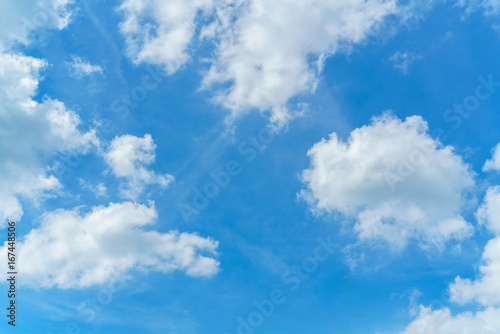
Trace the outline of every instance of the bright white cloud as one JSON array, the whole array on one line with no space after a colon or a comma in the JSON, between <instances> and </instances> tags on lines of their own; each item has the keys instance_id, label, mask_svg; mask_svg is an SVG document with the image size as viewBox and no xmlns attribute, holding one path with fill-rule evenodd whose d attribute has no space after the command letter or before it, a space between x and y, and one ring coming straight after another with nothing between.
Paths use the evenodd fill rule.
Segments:
<instances>
[{"instance_id":1,"label":"bright white cloud","mask_svg":"<svg viewBox=\"0 0 500 334\"><path fill-rule=\"evenodd\" d=\"M105 159L115 176L126 179L126 183L122 186L122 193L126 198L136 199L144 190L147 185L156 184L160 185L162 188L166 188L175 178L171 175L167 174L163 175L159 175L154 172L145 168L155 161L155 152L156 146L151 136L148 134L141 138L130 135L125 135L114 139L105 155Z\"/></svg>"},{"instance_id":2,"label":"bright white cloud","mask_svg":"<svg viewBox=\"0 0 500 334\"><path fill-rule=\"evenodd\" d=\"M500 235L500 186L491 187L487 190L484 202L480 207L477 212L477 217L480 224L486 225L489 230L498 235Z\"/></svg>"},{"instance_id":3,"label":"bright white cloud","mask_svg":"<svg viewBox=\"0 0 500 334\"><path fill-rule=\"evenodd\" d=\"M475 301L485 306L500 306L500 209L500 186L496 186L488 189L483 203L480 207L477 212L478 221L487 227L491 232L495 233L497 237L489 241L484 250L483 255L483 263L480 269L480 275L474 281L457 277L450 288L450 296L453 301L463 304Z\"/></svg>"},{"instance_id":4,"label":"bright white cloud","mask_svg":"<svg viewBox=\"0 0 500 334\"><path fill-rule=\"evenodd\" d=\"M40 227L31 230L17 246L18 257L23 260L19 262L19 271L23 273L22 283L31 287L84 288L115 280L129 274L131 270L169 272L182 271L192 276L210 277L219 271L219 263L214 258L218 243L210 239L193 234L176 232L160 233L149 229L157 220L157 213L153 204L149 206L127 202L119 204L111 203L108 207L101 206L95 207L88 213L82 215L77 209L70 211L60 210L44 214ZM5 259L7 246L5 243L0 252Z\"/></svg>"},{"instance_id":5,"label":"bright white cloud","mask_svg":"<svg viewBox=\"0 0 500 334\"><path fill-rule=\"evenodd\" d=\"M480 275L477 279L473 281L459 277L456 278L454 283L450 287L450 294L452 301L463 304L475 301L485 306L500 306L500 237L498 237L489 241L483 253L483 264L480 268Z\"/></svg>"},{"instance_id":6,"label":"bright white cloud","mask_svg":"<svg viewBox=\"0 0 500 334\"><path fill-rule=\"evenodd\" d=\"M492 154L492 159L486 161L485 165L483 167L483 171L487 172L488 171L500 171L500 144L499 144L493 149Z\"/></svg>"},{"instance_id":7,"label":"bright white cloud","mask_svg":"<svg viewBox=\"0 0 500 334\"><path fill-rule=\"evenodd\" d=\"M211 65L203 79L202 88L213 90L216 101L231 111L232 118L254 110L269 113L271 121L277 125L282 125L301 111L301 107L291 103L294 97L314 93L327 58L340 52L350 52L354 44L364 42L369 36L383 33L390 34L401 24L420 15L436 3L445 2L440 0L421 2L416 1L402 2L395 0L309 0L286 1L251 0L194 0L190 1L174 0L124 0L120 8L125 17L119 28L126 40L128 56L136 63L149 63L163 66L168 74L173 74L189 61L195 40L213 42L214 50L210 59L202 59ZM500 8L499 0L456 0L455 4L470 11L476 8L483 8L489 13L496 11ZM416 54L399 52L390 59L405 73L410 63L419 58Z\"/></svg>"},{"instance_id":8,"label":"bright white cloud","mask_svg":"<svg viewBox=\"0 0 500 334\"><path fill-rule=\"evenodd\" d=\"M477 213L479 221L487 226L497 236L488 242L484 250L482 264L479 269L479 274L474 280L457 277L449 288L450 299L456 303L463 304L475 302L479 307L475 313L467 312L452 316L448 308L432 311L428 308L422 307L419 315L406 329L402 334L459 334L464 333L491 334L500 332L500 209L500 186L489 188L483 203Z\"/></svg>"},{"instance_id":9,"label":"bright white cloud","mask_svg":"<svg viewBox=\"0 0 500 334\"><path fill-rule=\"evenodd\" d=\"M103 69L99 66L90 64L87 60L77 56L73 56L71 62L66 62L66 65L70 67L70 74L79 79L88 76L95 74L103 74Z\"/></svg>"},{"instance_id":10,"label":"bright white cloud","mask_svg":"<svg viewBox=\"0 0 500 334\"><path fill-rule=\"evenodd\" d=\"M43 28L56 29L62 29L68 25L71 13L68 9L68 5L72 3L72 0L25 0L21 1L0 1L0 51L10 48L12 44L17 42L25 44L29 43L31 35L35 30Z\"/></svg>"},{"instance_id":11,"label":"bright white cloud","mask_svg":"<svg viewBox=\"0 0 500 334\"><path fill-rule=\"evenodd\" d=\"M43 61L38 59L17 54L0 53L0 155L2 159L0 163L0 186L2 190L0 205L0 221L11 220L19 220L23 213L19 198L27 198L35 201L42 196L45 191L59 188L60 184L56 178L48 173L47 168L36 158L38 153L50 154L74 150L84 152L93 145L97 145L98 141L93 130L84 133L79 130L80 122L78 115L65 107L63 103L46 97L40 102L33 100L39 81L39 71L47 64Z\"/></svg>"},{"instance_id":12,"label":"bright white cloud","mask_svg":"<svg viewBox=\"0 0 500 334\"><path fill-rule=\"evenodd\" d=\"M500 332L500 309L496 308L489 308L483 311L479 311L475 313L468 312L453 316L448 308L433 311L429 308L421 307L419 315L401 334L495 334Z\"/></svg>"},{"instance_id":13,"label":"bright white cloud","mask_svg":"<svg viewBox=\"0 0 500 334\"><path fill-rule=\"evenodd\" d=\"M221 1L206 0L186 1L177 0L157 1L125 0L121 7L126 17L119 28L126 37L128 54L137 63L144 62L163 65L169 74L173 73L189 60L189 47L199 27L201 38L214 42L215 54L203 83L204 88L218 87L220 83L228 90L219 90L216 99L236 116L253 109L270 112L273 123L283 124L292 116L287 107L289 99L300 93L312 93L315 89L325 58L339 51L348 51L349 45L363 41L374 29L376 25L383 22L389 15L400 13L395 0L333 0L304 1L229 0Z\"/></svg>"},{"instance_id":14,"label":"bright white cloud","mask_svg":"<svg viewBox=\"0 0 500 334\"><path fill-rule=\"evenodd\" d=\"M249 1L236 1L236 5L218 8L219 20L218 26L210 29L216 32L214 37L217 42L216 57L204 80L204 87L208 88L218 83L230 84L228 89L219 93L218 100L236 115L255 108L262 111L271 111L271 121L283 125L291 115L287 107L290 99L300 93L314 93L325 58L340 51L347 51L350 44L362 42L378 23L382 23L388 16L399 12L395 0L363 0L345 1L341 0L291 1L247 0Z\"/></svg>"},{"instance_id":15,"label":"bright white cloud","mask_svg":"<svg viewBox=\"0 0 500 334\"><path fill-rule=\"evenodd\" d=\"M120 30L126 37L128 55L137 63L144 62L163 65L167 73L171 74L175 72L189 60L188 48L193 38L196 28L196 17L200 11L209 12L213 5L213 0L125 0L120 8L125 16L125 20L120 25Z\"/></svg>"},{"instance_id":16,"label":"bright white cloud","mask_svg":"<svg viewBox=\"0 0 500 334\"><path fill-rule=\"evenodd\" d=\"M404 122L386 112L382 116L373 118L372 124L353 130L347 142L341 141L335 133L313 146L308 153L311 159L311 167L303 172L302 178L308 187L300 193L314 208L330 212L335 211L358 220L354 228L362 240L383 239L396 248L402 247L412 238L421 241L424 246L433 244L439 247L448 240L453 239L461 240L471 235L473 228L460 215L465 193L474 185L474 175L460 157L456 155L451 147L445 147L429 135L427 123L419 116L408 117Z\"/></svg>"},{"instance_id":17,"label":"bright white cloud","mask_svg":"<svg viewBox=\"0 0 500 334\"><path fill-rule=\"evenodd\" d=\"M83 133L79 131L80 120L77 114L67 108L59 101L46 97L40 102L33 99L37 91L40 78L39 72L47 65L45 61L17 53L11 50L14 44L19 43L28 44L36 30L43 28L51 28L62 29L67 25L71 14L66 7L73 1L65 0L30 0L26 1L1 1L0 6L0 155L2 159L0 163L0 186L2 190L0 197L0 220L2 224L7 220L19 220L23 214L20 198L30 199L36 202L48 191L61 188L59 181L48 172L48 168L37 157L41 155L49 156L54 153L75 150L86 152L88 148L99 143L93 130Z\"/></svg>"}]
</instances>

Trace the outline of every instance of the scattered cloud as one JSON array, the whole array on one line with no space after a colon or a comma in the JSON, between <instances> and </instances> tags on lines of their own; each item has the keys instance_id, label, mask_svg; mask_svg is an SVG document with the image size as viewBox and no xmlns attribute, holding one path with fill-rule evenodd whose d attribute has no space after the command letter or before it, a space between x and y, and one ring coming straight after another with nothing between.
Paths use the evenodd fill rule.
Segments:
<instances>
[{"instance_id":1,"label":"scattered cloud","mask_svg":"<svg viewBox=\"0 0 500 334\"><path fill-rule=\"evenodd\" d=\"M448 308L441 309L433 311L429 308L421 306L419 316L400 334L456 334L460 333L489 334L499 333L500 329L500 309L496 308L488 308L483 311L474 312L468 312L453 316Z\"/></svg>"},{"instance_id":2,"label":"scattered cloud","mask_svg":"<svg viewBox=\"0 0 500 334\"><path fill-rule=\"evenodd\" d=\"M486 161L485 165L483 166L483 170L484 172L493 171L500 171L500 144L499 144L493 149L492 154L492 159Z\"/></svg>"},{"instance_id":3,"label":"scattered cloud","mask_svg":"<svg viewBox=\"0 0 500 334\"><path fill-rule=\"evenodd\" d=\"M78 179L81 189L89 191L95 194L96 197L103 197L107 196L107 187L102 183L95 184L93 185L80 178Z\"/></svg>"},{"instance_id":4,"label":"scattered cloud","mask_svg":"<svg viewBox=\"0 0 500 334\"><path fill-rule=\"evenodd\" d=\"M476 215L480 224L484 225L492 232L500 235L500 186L495 186L489 188L486 193L483 204L479 208Z\"/></svg>"},{"instance_id":5,"label":"scattered cloud","mask_svg":"<svg viewBox=\"0 0 500 334\"><path fill-rule=\"evenodd\" d=\"M120 7L124 17L119 30L125 36L128 56L137 64L145 63L161 65L170 76L178 71L190 60L195 41L210 41L214 48L211 59L204 59L210 66L203 79L202 88L213 92L215 100L229 110L232 119L254 110L269 114L272 123L282 126L295 116L301 114L300 108L294 103L292 98L314 93L327 58L341 52L349 53L355 44L364 42L369 36L391 33L412 18L418 17L437 2L421 3L413 1L402 3L395 0L319 0L314 2L302 1L230 0L221 1L207 0L184 1L180 0L159 1L124 0ZM421 56L408 51L400 51L389 57L396 67L406 74L409 66ZM500 8L496 0L468 0L455 3L469 11L479 7L491 12Z\"/></svg>"},{"instance_id":6,"label":"scattered cloud","mask_svg":"<svg viewBox=\"0 0 500 334\"><path fill-rule=\"evenodd\" d=\"M500 278L500 185L488 189L483 205L479 208L477 215L480 221L487 226L490 231L495 233L496 237L489 241L483 252L483 263L479 269L480 273L474 280L457 277L448 289L451 301L460 304L475 303L478 310L474 312L466 312L453 316L448 308L433 311L429 308L421 306L419 315L406 329L403 334L431 333L436 334L447 334L466 333L489 334L500 332L500 287L498 283Z\"/></svg>"},{"instance_id":7,"label":"scattered cloud","mask_svg":"<svg viewBox=\"0 0 500 334\"><path fill-rule=\"evenodd\" d=\"M398 248L404 247L409 239L417 239L423 246L434 245L440 247L445 242L451 239L461 240L472 235L473 227L460 215L465 193L475 184L473 173L461 157L455 154L452 147L443 145L429 135L427 123L419 116L412 116L402 121L389 113L385 113L381 116L374 117L371 124L354 130L346 142L340 140L335 133L313 146L308 153L311 159L311 167L302 173L302 180L308 186L299 194L317 210L329 212L339 212L348 217L353 217L357 221L354 228L361 240L384 240L393 247Z\"/></svg>"},{"instance_id":8,"label":"scattered cloud","mask_svg":"<svg viewBox=\"0 0 500 334\"><path fill-rule=\"evenodd\" d=\"M18 257L24 260L19 262L19 271L23 273L22 284L32 287L53 288L85 288L109 282L130 274L132 270L165 272L182 271L191 276L211 277L219 271L219 263L215 258L218 243L208 238L203 238L198 235L173 231L166 233L161 233L147 229L157 221L157 212L153 204L147 205L125 202L95 207L87 214L83 214L77 210L59 210L45 214L39 227L30 231L17 245ZM4 244L0 252L5 258L8 245Z\"/></svg>"},{"instance_id":9,"label":"scattered cloud","mask_svg":"<svg viewBox=\"0 0 500 334\"><path fill-rule=\"evenodd\" d=\"M450 287L450 296L452 301L461 304L469 303L474 301L485 306L500 306L500 287L498 283L500 280L500 236L489 241L484 250L483 255L483 264L480 268L480 275L476 280L464 279L460 277L456 278L454 283Z\"/></svg>"},{"instance_id":10,"label":"scattered cloud","mask_svg":"<svg viewBox=\"0 0 500 334\"><path fill-rule=\"evenodd\" d=\"M500 13L500 1L496 0L456 0L456 4L461 7L465 8L465 13L468 15L476 11L483 11L487 15L492 15Z\"/></svg>"},{"instance_id":11,"label":"scattered cloud","mask_svg":"<svg viewBox=\"0 0 500 334\"><path fill-rule=\"evenodd\" d=\"M72 62L64 62L69 67L71 75L79 79L96 74L103 74L103 69L99 66L90 64L87 60L77 56L72 56Z\"/></svg>"},{"instance_id":12,"label":"scattered cloud","mask_svg":"<svg viewBox=\"0 0 500 334\"><path fill-rule=\"evenodd\" d=\"M174 181L174 176L167 174L163 175L159 175L145 167L153 163L156 155L155 151L156 147L151 136L148 134L141 138L130 135L125 135L120 137L116 137L111 143L104 157L111 170L115 176L126 180L122 187L122 195L127 198L136 199L144 190L147 185L157 184L164 188Z\"/></svg>"},{"instance_id":13,"label":"scattered cloud","mask_svg":"<svg viewBox=\"0 0 500 334\"><path fill-rule=\"evenodd\" d=\"M196 20L198 12L209 12L214 5L212 0L194 0L190 1L178 0L151 0L147 1L137 0L125 0L120 7L125 19L120 25L120 32L126 36L127 53L135 63L149 63L162 65L168 74L173 74L183 66L190 58L188 48L196 31Z\"/></svg>"},{"instance_id":14,"label":"scattered cloud","mask_svg":"<svg viewBox=\"0 0 500 334\"><path fill-rule=\"evenodd\" d=\"M403 75L408 73L408 69L411 64L417 60L421 58L421 56L417 54L407 50L403 52L399 51L392 55L389 59L393 64L393 67L402 71Z\"/></svg>"},{"instance_id":15,"label":"scattered cloud","mask_svg":"<svg viewBox=\"0 0 500 334\"><path fill-rule=\"evenodd\" d=\"M121 6L125 18L119 27L127 42L127 52L135 63L150 63L164 66L168 74L176 73L190 58L189 47L198 28L200 32L199 38L211 41L215 46L214 58L209 60L211 65L203 80L202 88L215 90L216 100L228 109L234 117L255 109L269 113L272 123L283 125L292 117L293 111L289 110L288 101L298 94L314 92L326 58L340 51L349 52L349 45L361 42L383 24L388 16L400 14L400 9L395 0L376 0L332 1L322 0L314 2L296 1L234 0L216 2L211 0L183 1L178 0L160 1L125 0Z\"/></svg>"},{"instance_id":16,"label":"scattered cloud","mask_svg":"<svg viewBox=\"0 0 500 334\"><path fill-rule=\"evenodd\" d=\"M67 109L62 102L46 97L40 102L32 100L37 91L40 78L40 70L46 66L46 61L18 54L0 53L0 154L2 158L0 165L0 185L3 189L0 204L0 221L11 220L19 220L23 213L19 198L31 199L35 201L43 196L46 191L58 189L61 185L40 160L37 153L43 153L50 155L56 152L65 152L76 150L83 153L99 143L94 130L83 132L79 130L81 121L76 113Z\"/></svg>"},{"instance_id":17,"label":"scattered cloud","mask_svg":"<svg viewBox=\"0 0 500 334\"><path fill-rule=\"evenodd\" d=\"M302 1L287 2L283 1L275 2L261 0L239 1L238 6L227 6L218 10L219 19L215 28L217 44L216 56L204 80L204 88L213 87L215 83L230 84L226 90L219 91L217 99L236 116L253 109L271 112L271 122L284 125L291 116L287 106L289 100L297 94L314 92L326 58L340 51L349 51L349 44L362 42L380 24L390 15L398 12L396 1L357 0L353 1L317 1L313 4ZM309 60L315 58L314 63Z\"/></svg>"},{"instance_id":18,"label":"scattered cloud","mask_svg":"<svg viewBox=\"0 0 500 334\"><path fill-rule=\"evenodd\" d=\"M33 32L38 29L44 28L61 30L67 26L70 20L72 13L68 6L74 1L70 0L26 0L22 1L4 1L0 2L0 51L4 51L11 48L12 45L17 43L28 44L31 42Z\"/></svg>"},{"instance_id":19,"label":"scattered cloud","mask_svg":"<svg viewBox=\"0 0 500 334\"><path fill-rule=\"evenodd\" d=\"M500 285L497 283L500 282L500 186L496 186L488 189L483 203L480 207L477 212L478 221L485 226L498 237L489 241L484 250L483 255L483 264L480 268L480 275L476 280L464 279L458 276L450 288L450 296L453 301L462 304L468 303L474 301L485 306L500 306Z\"/></svg>"}]
</instances>

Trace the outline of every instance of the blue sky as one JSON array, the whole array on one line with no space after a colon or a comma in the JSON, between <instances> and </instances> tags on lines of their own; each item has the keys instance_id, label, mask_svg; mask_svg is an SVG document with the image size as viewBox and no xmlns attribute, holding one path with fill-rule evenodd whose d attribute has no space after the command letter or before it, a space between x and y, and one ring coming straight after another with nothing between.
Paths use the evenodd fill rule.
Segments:
<instances>
[{"instance_id":1,"label":"blue sky","mask_svg":"<svg viewBox=\"0 0 500 334\"><path fill-rule=\"evenodd\" d=\"M500 123L499 4L497 0L415 2L370 0L298 2L248 0L144 1L30 1L0 2L0 130L1 240L7 240L7 221L17 220L18 295L16 329L2 321L1 332L36 333L285 333L290 334L385 333L500 333L500 236L500 145ZM6 243L0 252L6 259Z\"/></svg>"}]
</instances>

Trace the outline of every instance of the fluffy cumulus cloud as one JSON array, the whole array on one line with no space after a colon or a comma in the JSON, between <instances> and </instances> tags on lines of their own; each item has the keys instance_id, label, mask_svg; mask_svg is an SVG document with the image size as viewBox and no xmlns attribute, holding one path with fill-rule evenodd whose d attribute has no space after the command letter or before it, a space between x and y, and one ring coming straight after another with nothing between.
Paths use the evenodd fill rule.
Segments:
<instances>
[{"instance_id":1,"label":"fluffy cumulus cloud","mask_svg":"<svg viewBox=\"0 0 500 334\"><path fill-rule=\"evenodd\" d=\"M500 187L496 186L488 190L483 204L477 212L478 219L485 224L496 237L489 241L484 250L482 264L479 269L480 273L474 280L457 277L450 286L449 291L451 300L456 303L461 304L474 303L479 309L475 312L464 313L453 316L449 309L432 310L421 306L420 315L405 329L404 334L428 333L433 334L491 334L500 332L500 287L498 283L500 279L500 212L499 208L500 200Z\"/></svg>"},{"instance_id":2,"label":"fluffy cumulus cloud","mask_svg":"<svg viewBox=\"0 0 500 334\"><path fill-rule=\"evenodd\" d=\"M499 284L500 280L500 236L489 241L483 253L483 264L480 268L480 274L477 280L464 279L460 277L456 278L454 283L450 287L450 296L453 301L461 304L465 304L474 301L482 305L489 306L500 306L500 288Z\"/></svg>"},{"instance_id":3,"label":"fluffy cumulus cloud","mask_svg":"<svg viewBox=\"0 0 500 334\"><path fill-rule=\"evenodd\" d=\"M37 200L46 190L57 189L61 185L36 158L37 154L42 152L49 155L55 152L78 150L83 153L90 147L98 143L94 130L83 132L79 131L80 120L77 114L67 108L59 101L46 97L40 102L33 99L37 89L40 77L39 71L47 64L42 60L13 53L0 53L0 154L3 158L0 162L0 185L3 190L0 203L0 221L11 219L17 220L21 218L23 212L19 197Z\"/></svg>"},{"instance_id":4,"label":"fluffy cumulus cloud","mask_svg":"<svg viewBox=\"0 0 500 334\"><path fill-rule=\"evenodd\" d=\"M175 178L171 175L167 174L163 175L158 175L153 171L145 168L155 161L155 152L156 146L151 136L148 134L141 138L130 135L125 135L114 139L105 155L105 159L111 170L115 176L125 179L125 183L122 186L122 193L126 198L136 199L144 190L147 185L156 184L160 185L162 188L166 188Z\"/></svg>"},{"instance_id":5,"label":"fluffy cumulus cloud","mask_svg":"<svg viewBox=\"0 0 500 334\"><path fill-rule=\"evenodd\" d=\"M169 74L174 73L189 60L188 48L196 30L196 19L199 12L208 12L213 6L213 0L194 0L190 1L180 0L125 0L120 7L126 19L120 25L120 30L126 37L128 55L137 63L144 62L163 65Z\"/></svg>"},{"instance_id":6,"label":"fluffy cumulus cloud","mask_svg":"<svg viewBox=\"0 0 500 334\"><path fill-rule=\"evenodd\" d=\"M485 165L483 167L483 171L487 172L488 171L500 171L500 144L499 144L493 149L492 154L492 159L486 161Z\"/></svg>"},{"instance_id":7,"label":"fluffy cumulus cloud","mask_svg":"<svg viewBox=\"0 0 500 334\"><path fill-rule=\"evenodd\" d=\"M210 87L217 83L230 83L229 89L219 92L218 100L236 115L254 108L263 111L271 111L271 121L280 124L284 123L291 116L286 106L289 99L298 94L314 92L325 58L337 52L347 45L363 41L372 30L377 23L383 22L386 17L399 11L394 0L375 0L333 1L329 0L307 1L282 1L248 0L219 10L219 24L211 29L216 32L214 37L218 42L215 59L204 80L204 87Z\"/></svg>"},{"instance_id":8,"label":"fluffy cumulus cloud","mask_svg":"<svg viewBox=\"0 0 500 334\"><path fill-rule=\"evenodd\" d=\"M75 150L84 152L98 143L94 131L80 132L80 119L76 113L66 108L64 104L56 100L45 96L41 101L33 99L37 92L41 70L47 65L45 61L20 54L14 51L16 43L28 44L36 32L43 28L48 29L52 28L61 29L67 25L71 13L67 10L70 0L30 0L26 1L1 1L0 6L0 157L0 186L2 190L0 197L0 222L7 220L19 220L23 214L20 198L37 201L48 191L61 187L59 182L37 157L48 156L54 153Z\"/></svg>"},{"instance_id":9,"label":"fluffy cumulus cloud","mask_svg":"<svg viewBox=\"0 0 500 334\"><path fill-rule=\"evenodd\" d=\"M474 184L474 176L469 167L449 146L444 146L429 135L427 123L420 116L412 116L403 121L386 112L381 117L373 117L372 124L353 130L348 140L344 142L335 133L313 146L308 153L311 159L311 167L303 172L302 179L308 187L300 193L318 211L337 212L356 219L355 230L363 241L381 239L386 241L396 248L404 246L410 238L414 238L426 245L440 246L446 241L452 239L460 240L471 235L473 228L460 214L465 194Z\"/></svg>"},{"instance_id":10,"label":"fluffy cumulus cloud","mask_svg":"<svg viewBox=\"0 0 500 334\"><path fill-rule=\"evenodd\" d=\"M487 190L484 202L480 207L477 212L477 216L478 220L481 224L486 226L489 230L499 235L500 235L500 186L491 187Z\"/></svg>"},{"instance_id":11,"label":"fluffy cumulus cloud","mask_svg":"<svg viewBox=\"0 0 500 334\"><path fill-rule=\"evenodd\" d=\"M298 94L314 91L323 65L324 59L351 44L363 41L378 23L384 22L389 15L400 13L395 0L362 0L346 1L340 0L292 1L238 0L215 1L207 0L185 1L178 0L158 1L125 0L121 7L126 17L120 27L127 41L129 55L136 61L163 65L169 74L175 72L189 59L189 46L198 27L201 39L206 38L214 42L215 50L210 69L204 78L203 87L208 88L221 84L227 89L217 92L217 100L236 115L254 109L271 112L272 121L282 125L290 116L287 106L289 99Z\"/></svg>"},{"instance_id":12,"label":"fluffy cumulus cloud","mask_svg":"<svg viewBox=\"0 0 500 334\"><path fill-rule=\"evenodd\" d=\"M132 270L165 272L182 271L192 276L210 277L218 272L219 264L215 258L218 245L216 241L193 234L173 232L159 233L148 228L155 223L158 215L152 203L148 206L127 202L119 204L111 204L107 207L101 206L93 208L89 213L83 215L77 210L67 211L61 210L45 214L39 227L27 234L22 241L17 244L18 257L23 259L19 264L19 269L23 274L23 284L33 287L82 288L98 285L125 277ZM0 252L5 258L8 247L6 243Z\"/></svg>"},{"instance_id":13,"label":"fluffy cumulus cloud","mask_svg":"<svg viewBox=\"0 0 500 334\"><path fill-rule=\"evenodd\" d=\"M489 241L484 250L483 255L483 263L480 269L480 275L476 280L464 279L460 277L456 278L454 283L450 288L450 295L452 300L458 303L464 304L474 301L485 306L500 306L500 203L500 186L496 186L487 190L484 202L478 210L477 215L479 222L486 226L491 232L495 233L497 237Z\"/></svg>"},{"instance_id":14,"label":"fluffy cumulus cloud","mask_svg":"<svg viewBox=\"0 0 500 334\"><path fill-rule=\"evenodd\" d=\"M41 28L52 29L61 29L68 25L71 13L68 9L68 5L72 3L72 0L25 0L21 1L0 1L0 50L4 50L10 48L12 44L17 43L28 44L34 31Z\"/></svg>"},{"instance_id":15,"label":"fluffy cumulus cloud","mask_svg":"<svg viewBox=\"0 0 500 334\"><path fill-rule=\"evenodd\" d=\"M453 316L448 308L433 311L429 308L421 307L419 315L401 334L494 334L500 332L500 310L496 308L490 308L475 313L469 312Z\"/></svg>"}]
</instances>

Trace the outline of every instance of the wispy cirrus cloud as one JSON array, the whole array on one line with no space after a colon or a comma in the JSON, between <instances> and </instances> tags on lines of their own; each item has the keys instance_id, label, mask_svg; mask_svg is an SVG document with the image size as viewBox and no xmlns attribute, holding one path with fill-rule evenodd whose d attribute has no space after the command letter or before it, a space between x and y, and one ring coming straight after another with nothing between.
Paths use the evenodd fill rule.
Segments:
<instances>
[{"instance_id":1,"label":"wispy cirrus cloud","mask_svg":"<svg viewBox=\"0 0 500 334\"><path fill-rule=\"evenodd\" d=\"M72 55L72 62L65 62L69 69L71 75L79 79L87 76L91 76L97 74L103 75L103 71L102 67L97 65L93 65L87 60L78 56Z\"/></svg>"}]
</instances>

